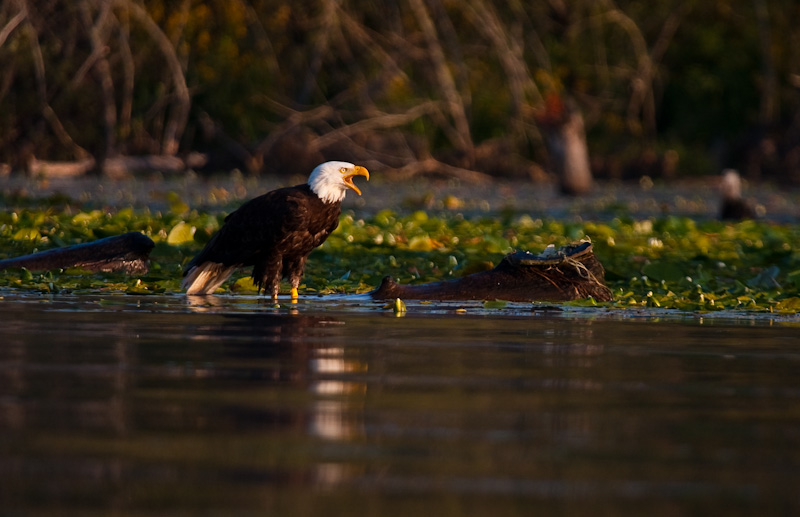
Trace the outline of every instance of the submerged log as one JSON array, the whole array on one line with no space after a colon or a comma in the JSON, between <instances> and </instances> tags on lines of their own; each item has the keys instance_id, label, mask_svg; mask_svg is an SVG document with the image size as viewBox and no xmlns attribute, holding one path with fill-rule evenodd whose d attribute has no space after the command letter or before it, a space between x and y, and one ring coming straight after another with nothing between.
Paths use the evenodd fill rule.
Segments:
<instances>
[{"instance_id":1,"label":"submerged log","mask_svg":"<svg viewBox=\"0 0 800 517\"><path fill-rule=\"evenodd\" d=\"M562 247L558 251L549 246L544 253L537 255L524 251L507 254L494 269L469 275L459 279L418 285L399 285L390 277L385 277L378 289L368 294L374 299L390 299L394 298L428 300L500 300L520 302L533 301L567 301L591 297L599 301L612 301L612 294L604 282L604 269L593 253L591 242L585 242Z\"/></svg>"},{"instance_id":2,"label":"submerged log","mask_svg":"<svg viewBox=\"0 0 800 517\"><path fill-rule=\"evenodd\" d=\"M32 254L8 259L0 260L0 270L11 268L24 268L34 271L75 268L96 272L121 272L129 274L143 274L149 271L149 255L154 246L154 242L148 237L138 232L130 232L124 234L66 247L47 250Z\"/></svg>"}]
</instances>

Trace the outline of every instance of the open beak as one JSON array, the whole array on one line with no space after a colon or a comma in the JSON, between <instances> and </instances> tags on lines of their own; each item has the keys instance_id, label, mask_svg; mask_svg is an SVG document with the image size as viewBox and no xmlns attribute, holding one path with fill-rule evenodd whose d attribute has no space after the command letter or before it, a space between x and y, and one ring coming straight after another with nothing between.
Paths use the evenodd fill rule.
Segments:
<instances>
[{"instance_id":1,"label":"open beak","mask_svg":"<svg viewBox=\"0 0 800 517\"><path fill-rule=\"evenodd\" d=\"M360 189L354 184L353 179L354 176L362 176L366 177L367 181L369 180L369 171L364 167L359 166L355 166L353 170L349 172L343 174L343 180L346 185L353 190L359 195L361 195Z\"/></svg>"}]
</instances>

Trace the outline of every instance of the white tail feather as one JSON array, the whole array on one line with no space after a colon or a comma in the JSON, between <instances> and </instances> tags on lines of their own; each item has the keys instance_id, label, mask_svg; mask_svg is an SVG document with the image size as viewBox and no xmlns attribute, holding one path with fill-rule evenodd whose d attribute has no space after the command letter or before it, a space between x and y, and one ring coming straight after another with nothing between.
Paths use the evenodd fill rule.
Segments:
<instances>
[{"instance_id":1,"label":"white tail feather","mask_svg":"<svg viewBox=\"0 0 800 517\"><path fill-rule=\"evenodd\" d=\"M224 264L211 262L206 262L191 268L187 273L182 282L181 287L186 290L187 295L204 295L211 294L229 278L236 268L236 266L225 266Z\"/></svg>"}]
</instances>

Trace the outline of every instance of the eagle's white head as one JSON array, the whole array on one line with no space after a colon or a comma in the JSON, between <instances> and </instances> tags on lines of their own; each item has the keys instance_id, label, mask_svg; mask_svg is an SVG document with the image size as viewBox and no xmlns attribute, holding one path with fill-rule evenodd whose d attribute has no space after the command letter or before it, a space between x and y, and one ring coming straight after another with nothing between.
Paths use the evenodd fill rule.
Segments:
<instances>
[{"instance_id":1,"label":"eagle's white head","mask_svg":"<svg viewBox=\"0 0 800 517\"><path fill-rule=\"evenodd\" d=\"M317 166L309 176L308 183L312 191L326 203L341 202L344 198L348 188L353 190L361 196L361 192L353 182L353 177L358 175L365 176L369 181L369 172L366 168L346 162L334 161L330 161Z\"/></svg>"}]
</instances>

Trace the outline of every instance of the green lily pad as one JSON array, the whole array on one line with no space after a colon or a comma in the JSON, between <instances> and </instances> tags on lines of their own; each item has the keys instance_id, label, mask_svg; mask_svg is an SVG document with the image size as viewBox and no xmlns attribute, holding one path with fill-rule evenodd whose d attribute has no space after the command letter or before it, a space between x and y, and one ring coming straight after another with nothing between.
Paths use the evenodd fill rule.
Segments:
<instances>
[{"instance_id":1,"label":"green lily pad","mask_svg":"<svg viewBox=\"0 0 800 517\"><path fill-rule=\"evenodd\" d=\"M252 277L246 276L248 277L243 277L236 280L231 287L231 290L235 292L258 292L258 288L253 282Z\"/></svg>"},{"instance_id":2,"label":"green lily pad","mask_svg":"<svg viewBox=\"0 0 800 517\"><path fill-rule=\"evenodd\" d=\"M181 245L194 241L194 235L196 231L196 227L188 224L184 221L181 221L171 229L167 237L167 243L171 245Z\"/></svg>"},{"instance_id":3,"label":"green lily pad","mask_svg":"<svg viewBox=\"0 0 800 517\"><path fill-rule=\"evenodd\" d=\"M22 228L15 232L12 239L19 241L36 241L41 239L41 234L37 229L33 228Z\"/></svg>"}]
</instances>

